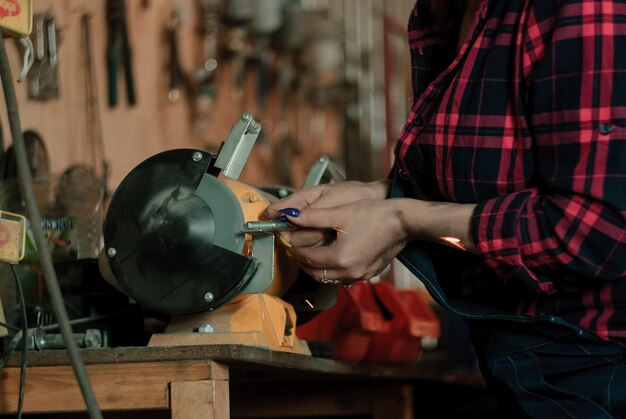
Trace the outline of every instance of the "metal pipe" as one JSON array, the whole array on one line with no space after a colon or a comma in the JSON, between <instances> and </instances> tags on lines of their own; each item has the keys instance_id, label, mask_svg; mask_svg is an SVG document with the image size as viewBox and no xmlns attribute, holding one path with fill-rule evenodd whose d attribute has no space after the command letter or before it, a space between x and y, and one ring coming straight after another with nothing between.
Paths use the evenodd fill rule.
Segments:
<instances>
[{"instance_id":1,"label":"metal pipe","mask_svg":"<svg viewBox=\"0 0 626 419\"><path fill-rule=\"evenodd\" d=\"M18 105L13 84L12 76L4 38L0 43L0 76L3 88L10 128L17 165L18 176L21 182L25 202L40 260L46 285L51 301L54 313L59 322L61 331L66 343L69 356L80 388L91 418L96 419L103 418L77 347L69 321L56 275L45 235L41 226L42 222L32 184L32 177L29 168L19 115Z\"/></svg>"}]
</instances>

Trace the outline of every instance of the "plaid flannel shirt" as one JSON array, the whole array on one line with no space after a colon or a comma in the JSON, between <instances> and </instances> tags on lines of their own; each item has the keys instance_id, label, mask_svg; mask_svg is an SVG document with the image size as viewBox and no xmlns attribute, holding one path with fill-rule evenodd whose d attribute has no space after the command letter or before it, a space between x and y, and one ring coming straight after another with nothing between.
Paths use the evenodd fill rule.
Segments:
<instances>
[{"instance_id":1,"label":"plaid flannel shirt","mask_svg":"<svg viewBox=\"0 0 626 419\"><path fill-rule=\"evenodd\" d=\"M452 29L438 26L418 1L409 21L414 106L396 145L396 166L399 174L410 182L416 198L461 203L478 203L470 225L481 260L477 267L467 267L463 280L458 279L460 292L470 299L480 288L481 300L510 305L509 311L528 315L553 314L605 338L626 341L626 0L485 0L478 11L470 37L457 55L449 54L456 42L445 43ZM502 289L485 287L484 277L494 276L513 296L500 300Z\"/></svg>"}]
</instances>

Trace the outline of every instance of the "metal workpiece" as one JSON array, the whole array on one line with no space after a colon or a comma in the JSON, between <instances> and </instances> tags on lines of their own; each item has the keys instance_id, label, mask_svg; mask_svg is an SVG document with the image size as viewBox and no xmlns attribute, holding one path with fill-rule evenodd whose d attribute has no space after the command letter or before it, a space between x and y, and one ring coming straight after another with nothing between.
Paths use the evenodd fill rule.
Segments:
<instances>
[{"instance_id":1,"label":"metal workpiece","mask_svg":"<svg viewBox=\"0 0 626 419\"><path fill-rule=\"evenodd\" d=\"M240 119L231 130L218 155L214 166L223 170L223 175L236 181L239 177L261 130L261 124L254 120L250 113L244 113Z\"/></svg>"},{"instance_id":2,"label":"metal workpiece","mask_svg":"<svg viewBox=\"0 0 626 419\"><path fill-rule=\"evenodd\" d=\"M251 221L244 223L244 228L242 229L242 233L251 234L270 234L275 232L292 230L296 229L294 225L288 222L276 220L270 220L266 221Z\"/></svg>"},{"instance_id":3,"label":"metal workpiece","mask_svg":"<svg viewBox=\"0 0 626 419\"><path fill-rule=\"evenodd\" d=\"M66 345L61 334L56 334L48 333L41 329L35 329L31 336L32 341L29 346L38 350L65 349ZM77 333L73 334L74 340L79 348L99 348L103 346L102 332L98 329L88 329L83 333Z\"/></svg>"}]
</instances>

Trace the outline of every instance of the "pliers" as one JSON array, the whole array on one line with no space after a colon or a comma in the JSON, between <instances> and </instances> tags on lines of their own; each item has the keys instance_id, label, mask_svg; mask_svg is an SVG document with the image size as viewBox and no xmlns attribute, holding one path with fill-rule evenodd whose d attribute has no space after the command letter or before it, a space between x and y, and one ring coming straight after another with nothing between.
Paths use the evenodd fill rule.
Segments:
<instances>
[{"instance_id":1,"label":"pliers","mask_svg":"<svg viewBox=\"0 0 626 419\"><path fill-rule=\"evenodd\" d=\"M127 101L130 106L136 104L136 99L133 75L132 56L132 49L129 42L127 24L127 18L125 0L107 0L106 5L106 14L108 29L107 62L108 84L108 100L110 108L116 106L118 101L118 75L120 64L123 64L123 68L126 85L126 89Z\"/></svg>"}]
</instances>

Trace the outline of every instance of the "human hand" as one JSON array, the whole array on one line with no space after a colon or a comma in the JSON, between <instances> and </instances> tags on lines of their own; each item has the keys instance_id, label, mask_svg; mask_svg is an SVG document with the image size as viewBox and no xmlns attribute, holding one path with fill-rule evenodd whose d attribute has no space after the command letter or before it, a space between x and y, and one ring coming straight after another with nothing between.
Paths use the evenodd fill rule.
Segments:
<instances>
[{"instance_id":1,"label":"human hand","mask_svg":"<svg viewBox=\"0 0 626 419\"><path fill-rule=\"evenodd\" d=\"M359 280L367 280L381 273L405 245L409 238L402 221L402 213L396 208L397 200L367 199L331 207L317 208L310 206L303 209L297 217L288 217L289 221L298 227L295 231L280 233L287 235L291 247L287 252L297 260L305 271L318 281L339 281L350 283ZM332 236L328 234L321 240L313 241L319 231L333 232Z\"/></svg>"},{"instance_id":2,"label":"human hand","mask_svg":"<svg viewBox=\"0 0 626 419\"><path fill-rule=\"evenodd\" d=\"M286 214L291 216L294 212L298 213L304 209L311 208L328 208L351 203L359 200L376 199L385 199L389 188L389 181L385 179L379 181L366 183L353 181L321 185L307 188L297 191L289 196L271 204L261 216L262 219L275 219ZM316 246L325 242L335 233L331 229L336 226L330 224L321 228L313 228L303 229L298 232L298 242L302 245ZM290 243L292 239L292 232L284 232L279 234L283 242Z\"/></svg>"},{"instance_id":3,"label":"human hand","mask_svg":"<svg viewBox=\"0 0 626 419\"><path fill-rule=\"evenodd\" d=\"M274 219L282 215L279 210L286 208L295 208L301 210L308 207L319 208L332 207L360 200L369 199L384 199L389 189L389 182L387 179L373 182L362 182L352 181L319 185L299 190L288 196L273 203L269 206L261 217L264 219Z\"/></svg>"},{"instance_id":4,"label":"human hand","mask_svg":"<svg viewBox=\"0 0 626 419\"><path fill-rule=\"evenodd\" d=\"M348 182L304 189L272 204L262 216L268 220L285 214L290 222L296 226L295 230L278 233L290 254L299 261L305 271L318 280L343 281L352 282L356 280L368 279L380 274L410 240L421 240L432 241L466 251L476 252L471 233L471 218L476 205L424 201L408 198L385 199L389 186L387 180L372 183Z\"/></svg>"}]
</instances>

